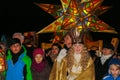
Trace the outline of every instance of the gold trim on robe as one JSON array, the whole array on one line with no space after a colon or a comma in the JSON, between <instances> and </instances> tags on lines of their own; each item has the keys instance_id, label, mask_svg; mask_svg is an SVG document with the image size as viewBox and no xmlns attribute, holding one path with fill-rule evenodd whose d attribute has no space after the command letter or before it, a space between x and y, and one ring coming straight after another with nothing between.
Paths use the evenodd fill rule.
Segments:
<instances>
[{"instance_id":1,"label":"gold trim on robe","mask_svg":"<svg viewBox=\"0 0 120 80\"><path fill-rule=\"evenodd\" d=\"M56 59L55 61L50 74L49 80L67 80L67 72L68 74L67 69L68 71L67 66L67 60L64 58L61 63L60 65L57 61ZM87 68L83 70L82 71L78 76L76 79L73 80L95 80L95 76L94 63L92 59L90 57Z\"/></svg>"}]
</instances>

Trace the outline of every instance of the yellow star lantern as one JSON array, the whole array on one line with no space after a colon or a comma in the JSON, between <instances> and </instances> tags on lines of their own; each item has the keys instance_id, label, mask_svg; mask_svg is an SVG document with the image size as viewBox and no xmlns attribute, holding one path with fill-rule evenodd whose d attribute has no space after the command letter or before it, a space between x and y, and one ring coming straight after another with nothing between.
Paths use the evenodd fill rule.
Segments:
<instances>
[{"instance_id":1,"label":"yellow star lantern","mask_svg":"<svg viewBox=\"0 0 120 80\"><path fill-rule=\"evenodd\" d=\"M79 0L61 0L62 8L62 9L59 7L58 9L60 10L61 9L62 10L61 13L60 17L59 17L53 22L52 23L41 30L37 32L37 34L41 33L56 32L64 31L68 30L73 27L83 27L80 29L84 28L83 29L92 31L97 32L105 32L118 33L113 29L115 28L113 28L98 18L98 14L99 15L108 10L110 8L108 7L101 6L101 2L102 4L103 0L81 0L83 1Z\"/></svg>"}]
</instances>

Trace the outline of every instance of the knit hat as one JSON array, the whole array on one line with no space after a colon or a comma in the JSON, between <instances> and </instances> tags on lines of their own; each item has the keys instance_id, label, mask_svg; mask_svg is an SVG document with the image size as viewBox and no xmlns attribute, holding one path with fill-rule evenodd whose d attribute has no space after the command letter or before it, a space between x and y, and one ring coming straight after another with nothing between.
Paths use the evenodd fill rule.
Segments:
<instances>
[{"instance_id":1,"label":"knit hat","mask_svg":"<svg viewBox=\"0 0 120 80\"><path fill-rule=\"evenodd\" d=\"M40 48L36 48L33 52L33 57L37 54L42 54L40 55L44 56L44 51Z\"/></svg>"},{"instance_id":2,"label":"knit hat","mask_svg":"<svg viewBox=\"0 0 120 80\"><path fill-rule=\"evenodd\" d=\"M103 46L103 48L107 48L108 49L114 50L114 46L110 43L104 43Z\"/></svg>"},{"instance_id":3,"label":"knit hat","mask_svg":"<svg viewBox=\"0 0 120 80\"><path fill-rule=\"evenodd\" d=\"M109 63L109 66L113 64L117 64L120 65L120 59L116 58L112 58Z\"/></svg>"}]
</instances>

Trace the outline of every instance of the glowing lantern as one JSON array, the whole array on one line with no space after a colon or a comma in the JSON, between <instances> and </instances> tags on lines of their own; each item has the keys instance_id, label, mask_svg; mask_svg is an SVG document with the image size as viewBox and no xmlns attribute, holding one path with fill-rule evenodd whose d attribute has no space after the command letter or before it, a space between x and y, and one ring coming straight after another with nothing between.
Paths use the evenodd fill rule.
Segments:
<instances>
[{"instance_id":1,"label":"glowing lantern","mask_svg":"<svg viewBox=\"0 0 120 80\"><path fill-rule=\"evenodd\" d=\"M0 50L0 72L5 71L6 66L5 61L5 52L2 50Z\"/></svg>"}]
</instances>

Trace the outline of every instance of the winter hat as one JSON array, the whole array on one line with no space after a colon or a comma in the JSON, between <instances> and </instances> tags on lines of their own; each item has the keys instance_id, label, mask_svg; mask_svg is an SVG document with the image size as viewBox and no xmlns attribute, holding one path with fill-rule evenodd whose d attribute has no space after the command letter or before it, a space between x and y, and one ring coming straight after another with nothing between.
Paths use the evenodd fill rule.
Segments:
<instances>
[{"instance_id":1,"label":"winter hat","mask_svg":"<svg viewBox=\"0 0 120 80\"><path fill-rule=\"evenodd\" d=\"M120 67L120 59L116 58L112 58L109 63L109 66L113 64L118 64Z\"/></svg>"},{"instance_id":2,"label":"winter hat","mask_svg":"<svg viewBox=\"0 0 120 80\"><path fill-rule=\"evenodd\" d=\"M108 49L114 50L114 46L110 43L104 43L103 46L103 48L107 48Z\"/></svg>"},{"instance_id":3,"label":"winter hat","mask_svg":"<svg viewBox=\"0 0 120 80\"><path fill-rule=\"evenodd\" d=\"M42 58L44 59L39 63L36 62L35 57L32 61L32 63L31 68L38 72L39 72L43 71L46 65L46 60L43 60L46 58ZM41 48L37 48L35 49L34 49L33 53L33 57L34 57L38 54L42 54L40 55L44 56L44 52Z\"/></svg>"},{"instance_id":4,"label":"winter hat","mask_svg":"<svg viewBox=\"0 0 120 80\"><path fill-rule=\"evenodd\" d=\"M33 57L37 54L42 54L40 55L44 56L44 51L40 48L36 48L33 52Z\"/></svg>"}]
</instances>

